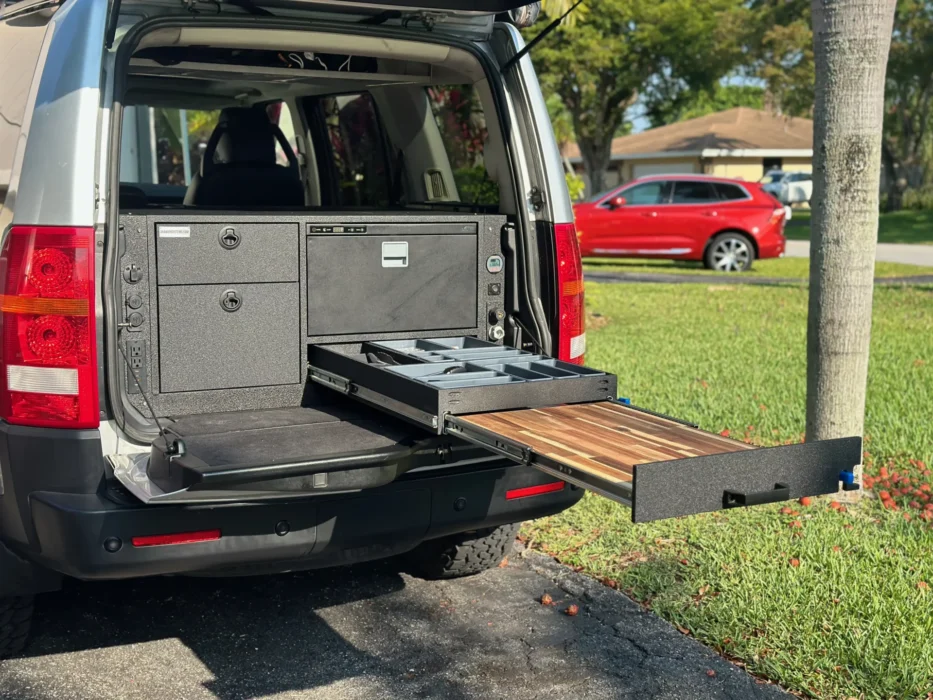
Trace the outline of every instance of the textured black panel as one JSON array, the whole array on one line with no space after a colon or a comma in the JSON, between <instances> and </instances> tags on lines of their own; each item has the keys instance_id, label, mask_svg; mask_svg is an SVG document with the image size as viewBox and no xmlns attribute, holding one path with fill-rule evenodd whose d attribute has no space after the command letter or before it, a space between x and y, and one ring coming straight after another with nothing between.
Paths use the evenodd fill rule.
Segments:
<instances>
[{"instance_id":1,"label":"textured black panel","mask_svg":"<svg viewBox=\"0 0 933 700\"><path fill-rule=\"evenodd\" d=\"M169 224L156 224L157 272L159 285L269 282L298 282L299 276L298 223L181 223L174 221ZM232 248L226 248L220 242L224 235L237 244ZM178 235L188 231L188 236Z\"/></svg>"},{"instance_id":2,"label":"textured black panel","mask_svg":"<svg viewBox=\"0 0 933 700\"><path fill-rule=\"evenodd\" d=\"M477 321L477 237L469 234L411 235L401 233L391 236L353 235L323 235L307 237L308 295L308 335L323 335L452 329L475 326ZM404 266L384 266L382 245L394 243L408 248Z\"/></svg>"},{"instance_id":3,"label":"textured black panel","mask_svg":"<svg viewBox=\"0 0 933 700\"><path fill-rule=\"evenodd\" d=\"M357 403L349 406L330 406L323 408L290 407L273 409L202 414L172 418L169 425L173 433L183 436L264 429L338 422L345 420L359 420L371 417L371 413L365 413Z\"/></svg>"},{"instance_id":4,"label":"textured black panel","mask_svg":"<svg viewBox=\"0 0 933 700\"><path fill-rule=\"evenodd\" d=\"M861 438L852 437L794 445L750 450L634 466L633 522L643 522L723 509L724 503L724 490L730 490L748 493L772 491L777 483L789 485L790 499L834 493L839 489L839 472L851 469L861 462Z\"/></svg>"},{"instance_id":5,"label":"textured black panel","mask_svg":"<svg viewBox=\"0 0 933 700\"><path fill-rule=\"evenodd\" d=\"M234 465L279 464L379 449L397 445L408 438L410 430L403 432L396 426L386 426L370 420L357 423L337 421L310 425L297 425L186 437L187 452L208 463L201 471L205 473Z\"/></svg>"},{"instance_id":6,"label":"textured black panel","mask_svg":"<svg viewBox=\"0 0 933 700\"><path fill-rule=\"evenodd\" d=\"M301 382L300 355L295 342L299 332L298 283L278 284L189 285L159 288L159 311L161 391L168 392L291 384ZM220 300L229 288L241 299L241 307L233 312L225 311Z\"/></svg>"}]
</instances>

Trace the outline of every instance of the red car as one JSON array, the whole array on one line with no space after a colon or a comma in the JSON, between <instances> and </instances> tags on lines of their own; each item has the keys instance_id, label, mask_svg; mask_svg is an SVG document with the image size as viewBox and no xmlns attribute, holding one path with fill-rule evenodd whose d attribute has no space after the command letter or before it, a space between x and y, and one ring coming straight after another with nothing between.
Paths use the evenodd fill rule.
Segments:
<instances>
[{"instance_id":1,"label":"red car","mask_svg":"<svg viewBox=\"0 0 933 700\"><path fill-rule=\"evenodd\" d=\"M749 270L754 259L780 257L785 251L785 211L782 205L756 183L714 177L683 175L643 177L613 190L599 194L575 206L576 228L582 256L613 257L645 257L703 261L707 268L727 272Z\"/></svg>"}]
</instances>

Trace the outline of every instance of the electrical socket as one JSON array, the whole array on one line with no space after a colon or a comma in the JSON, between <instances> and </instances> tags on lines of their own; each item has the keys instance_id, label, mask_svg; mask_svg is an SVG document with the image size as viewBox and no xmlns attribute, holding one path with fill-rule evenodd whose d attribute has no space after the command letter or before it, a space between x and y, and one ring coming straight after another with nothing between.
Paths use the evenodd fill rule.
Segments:
<instances>
[{"instance_id":1,"label":"electrical socket","mask_svg":"<svg viewBox=\"0 0 933 700\"><path fill-rule=\"evenodd\" d=\"M126 348L129 364L127 370L126 389L129 394L136 394L140 393L139 387L133 377L134 374L144 391L148 391L148 374L145 355L145 342L141 340L126 341Z\"/></svg>"}]
</instances>

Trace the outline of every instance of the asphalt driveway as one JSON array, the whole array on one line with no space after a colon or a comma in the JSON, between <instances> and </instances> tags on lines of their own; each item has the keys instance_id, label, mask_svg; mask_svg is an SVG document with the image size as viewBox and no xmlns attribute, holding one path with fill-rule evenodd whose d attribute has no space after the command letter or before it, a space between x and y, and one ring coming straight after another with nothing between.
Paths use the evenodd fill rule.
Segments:
<instances>
[{"instance_id":1,"label":"asphalt driveway","mask_svg":"<svg viewBox=\"0 0 933 700\"><path fill-rule=\"evenodd\" d=\"M507 566L472 578L449 582L427 582L404 575L390 562L347 569L228 580L168 578L98 584L73 583L64 593L42 599L27 656L0 663L0 698L22 700L124 698L253 698L345 700L360 698L530 699L623 698L789 698L776 687L761 683L631 602L628 598L534 553L524 558L516 552ZM547 591L559 605L543 606L537 599ZM580 607L573 618L561 612L572 602Z\"/></svg>"}]
</instances>

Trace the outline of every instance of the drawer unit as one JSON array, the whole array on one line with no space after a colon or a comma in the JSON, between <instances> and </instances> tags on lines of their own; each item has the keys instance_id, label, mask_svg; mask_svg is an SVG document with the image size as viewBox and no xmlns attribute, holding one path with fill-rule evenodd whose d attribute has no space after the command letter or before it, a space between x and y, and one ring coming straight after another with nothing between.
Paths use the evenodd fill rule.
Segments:
<instances>
[{"instance_id":1,"label":"drawer unit","mask_svg":"<svg viewBox=\"0 0 933 700\"><path fill-rule=\"evenodd\" d=\"M607 373L467 337L362 343L359 347L311 347L311 378L379 408L476 445L632 507L632 520L639 522L828 493L854 486L853 468L861 458L861 439L854 437L763 449L700 430L696 426L616 401L616 377Z\"/></svg>"},{"instance_id":2,"label":"drawer unit","mask_svg":"<svg viewBox=\"0 0 933 700\"><path fill-rule=\"evenodd\" d=\"M440 432L444 429L443 416L604 400L616 397L616 379L614 375L469 337L453 337L422 340L368 342L352 347L310 346L311 380L341 389L378 406Z\"/></svg>"},{"instance_id":3,"label":"drawer unit","mask_svg":"<svg viewBox=\"0 0 933 700\"><path fill-rule=\"evenodd\" d=\"M161 285L284 282L297 282L299 278L299 223L176 223L156 223L157 282Z\"/></svg>"},{"instance_id":4,"label":"drawer unit","mask_svg":"<svg viewBox=\"0 0 933 700\"><path fill-rule=\"evenodd\" d=\"M299 344L299 284L288 283L161 286L158 291L159 317L160 386L162 393L295 384L303 381Z\"/></svg>"},{"instance_id":5,"label":"drawer unit","mask_svg":"<svg viewBox=\"0 0 933 700\"><path fill-rule=\"evenodd\" d=\"M309 235L307 241L308 335L318 336L431 331L476 328L478 321L477 290L479 277L476 226L472 225L474 233L406 234L405 227L398 226L399 235Z\"/></svg>"}]
</instances>

